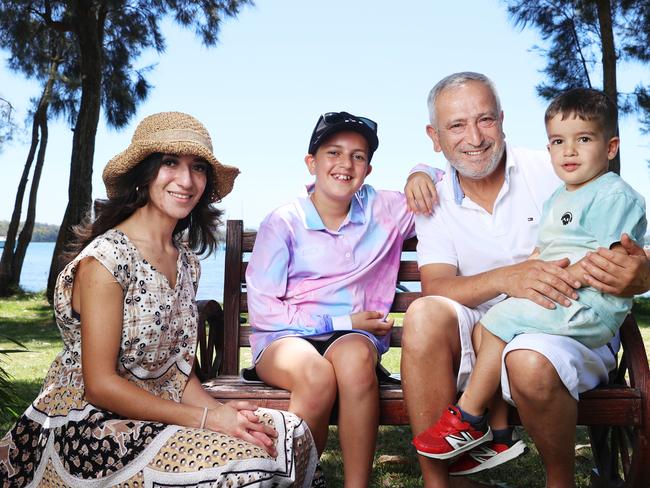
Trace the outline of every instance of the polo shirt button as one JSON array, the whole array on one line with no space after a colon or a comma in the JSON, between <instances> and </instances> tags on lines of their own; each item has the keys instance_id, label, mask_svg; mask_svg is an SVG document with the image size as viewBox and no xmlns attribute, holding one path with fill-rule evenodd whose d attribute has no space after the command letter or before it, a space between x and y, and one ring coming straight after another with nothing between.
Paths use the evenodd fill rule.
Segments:
<instances>
[{"instance_id":1,"label":"polo shirt button","mask_svg":"<svg viewBox=\"0 0 650 488\"><path fill-rule=\"evenodd\" d=\"M351 256L349 252L345 254L345 257L348 258Z\"/></svg>"}]
</instances>

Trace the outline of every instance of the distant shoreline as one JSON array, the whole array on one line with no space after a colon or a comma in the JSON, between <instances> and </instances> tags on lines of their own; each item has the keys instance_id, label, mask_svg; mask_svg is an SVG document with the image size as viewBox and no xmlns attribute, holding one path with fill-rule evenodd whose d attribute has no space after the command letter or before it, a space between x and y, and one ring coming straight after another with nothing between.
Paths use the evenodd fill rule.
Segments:
<instances>
[{"instance_id":1,"label":"distant shoreline","mask_svg":"<svg viewBox=\"0 0 650 488\"><path fill-rule=\"evenodd\" d=\"M35 222L30 242L56 242L58 235L60 226L51 224L40 223ZM10 222L7 220L0 220L0 242L4 242L7 234ZM25 222L21 222L19 228L19 233L22 228Z\"/></svg>"}]
</instances>

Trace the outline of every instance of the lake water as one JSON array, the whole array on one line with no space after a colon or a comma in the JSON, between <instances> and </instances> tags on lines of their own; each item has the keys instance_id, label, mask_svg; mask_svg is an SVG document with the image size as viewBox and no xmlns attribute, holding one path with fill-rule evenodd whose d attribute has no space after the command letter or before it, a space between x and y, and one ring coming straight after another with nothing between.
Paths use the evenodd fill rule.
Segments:
<instances>
[{"instance_id":1,"label":"lake water","mask_svg":"<svg viewBox=\"0 0 650 488\"><path fill-rule=\"evenodd\" d=\"M51 242L32 242L28 247L22 271L20 285L27 291L40 291L46 289L49 270L55 243ZM224 259L225 255L224 248L220 248L219 250L206 259L201 261L201 278L197 295L197 299L214 299L222 303L223 293Z\"/></svg>"}]
</instances>

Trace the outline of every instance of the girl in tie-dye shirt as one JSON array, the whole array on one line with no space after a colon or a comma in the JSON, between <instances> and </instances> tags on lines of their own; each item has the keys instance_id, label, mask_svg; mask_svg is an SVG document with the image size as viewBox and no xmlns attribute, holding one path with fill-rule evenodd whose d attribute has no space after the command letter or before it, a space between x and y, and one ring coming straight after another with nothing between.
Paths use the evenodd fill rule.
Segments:
<instances>
[{"instance_id":1,"label":"girl in tie-dye shirt","mask_svg":"<svg viewBox=\"0 0 650 488\"><path fill-rule=\"evenodd\" d=\"M308 422L320 453L325 447L331 410L338 393L339 406L338 423L347 486L368 486L376 439L379 412L378 381L375 371L380 357L388 348L393 319L386 317L393 299L403 240L414 235L413 215L407 208L405 195L397 192L377 191L363 181L372 169L370 161L378 145L375 122L341 112L321 115L314 130L305 162L316 182L308 188L308 194L274 211L262 222L246 274L250 320L253 330L251 345L257 374L266 383L291 391L290 409Z\"/></svg>"}]
</instances>

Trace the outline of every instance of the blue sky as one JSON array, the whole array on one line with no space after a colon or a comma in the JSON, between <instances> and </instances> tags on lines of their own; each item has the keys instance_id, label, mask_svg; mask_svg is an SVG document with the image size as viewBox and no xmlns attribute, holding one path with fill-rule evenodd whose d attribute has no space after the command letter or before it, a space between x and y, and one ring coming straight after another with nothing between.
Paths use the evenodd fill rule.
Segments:
<instances>
[{"instance_id":1,"label":"blue sky","mask_svg":"<svg viewBox=\"0 0 650 488\"><path fill-rule=\"evenodd\" d=\"M311 132L319 113L342 110L369 117L379 122L379 148L373 159L374 171L367 181L377 188L401 189L409 168L420 161L444 168L441 155L434 152L424 129L427 122L426 97L431 86L451 72L469 70L483 72L496 81L505 115L505 132L509 143L542 149L546 142L543 121L545 102L536 97L534 86L542 80L545 60L530 48L541 41L535 31L514 29L501 2L477 0L449 2L414 1L404 5L380 0L331 0L324 2L311 0L257 1L256 7L245 7L237 19L230 19L223 25L218 47L206 50L192 33L165 22L167 50L160 56L148 52L138 65L157 64L148 78L155 88L128 128L118 131L107 129L102 120L97 135L93 182L94 198L105 196L100 174L108 159L126 147L139 119L157 111L178 110L193 114L207 126L213 138L216 156L224 163L237 165L242 171L231 194L221 204L228 218L243 218L247 226L255 228L266 214L303 191L310 178L303 161ZM40 187L36 221L59 224L66 206L72 132L64 122L52 122L46 162ZM650 198L650 136L641 136L635 118L621 121L623 177L645 196ZM10 219L17 185L28 149L27 134L0 152L4 189L0 204L0 219ZM39 93L38 85L8 71L3 62L0 68L0 96L10 100L23 121L31 98ZM639 80L650 78L648 68L628 67L619 83L620 90L631 90Z\"/></svg>"}]
</instances>

